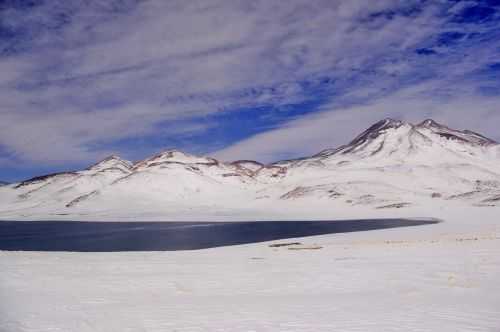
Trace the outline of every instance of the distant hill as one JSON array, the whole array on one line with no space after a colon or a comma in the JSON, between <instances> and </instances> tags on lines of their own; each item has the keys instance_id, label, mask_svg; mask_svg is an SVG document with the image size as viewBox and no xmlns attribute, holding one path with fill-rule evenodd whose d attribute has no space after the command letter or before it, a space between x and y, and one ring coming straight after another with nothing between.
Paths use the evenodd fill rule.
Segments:
<instances>
[{"instance_id":1,"label":"distant hill","mask_svg":"<svg viewBox=\"0 0 500 332\"><path fill-rule=\"evenodd\" d=\"M437 206L474 206L489 207L500 206L500 144L475 132L449 128L430 119L417 124L386 119L376 123L345 145L324 151L312 156L265 165L252 161L245 160L227 163L209 157L195 156L176 150L169 150L135 163L111 156L84 170L39 176L0 190L0 212L19 211L36 216L70 215L94 215L97 211L109 217L132 214L151 215L164 215L168 213L187 213L196 207L220 215L227 211L246 211L251 208L266 211L268 207L312 209L335 211L367 209L402 209L413 206L433 208Z\"/></svg>"}]
</instances>

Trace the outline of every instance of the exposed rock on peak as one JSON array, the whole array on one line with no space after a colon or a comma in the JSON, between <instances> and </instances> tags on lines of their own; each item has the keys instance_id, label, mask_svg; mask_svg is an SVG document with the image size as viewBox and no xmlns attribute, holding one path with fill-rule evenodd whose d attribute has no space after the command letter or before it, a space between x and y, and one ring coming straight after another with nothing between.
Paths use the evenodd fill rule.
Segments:
<instances>
[{"instance_id":1,"label":"exposed rock on peak","mask_svg":"<svg viewBox=\"0 0 500 332\"><path fill-rule=\"evenodd\" d=\"M134 170L139 170L167 163L190 164L194 164L215 165L219 162L215 159L207 157L200 157L193 155L174 149L169 149L158 154L152 157L139 162L134 165Z\"/></svg>"},{"instance_id":2,"label":"exposed rock on peak","mask_svg":"<svg viewBox=\"0 0 500 332\"><path fill-rule=\"evenodd\" d=\"M286 167L282 167L275 165L268 165L270 166L265 166L258 170L256 175L262 178L277 179L283 178L287 173L287 169Z\"/></svg>"},{"instance_id":3,"label":"exposed rock on peak","mask_svg":"<svg viewBox=\"0 0 500 332\"><path fill-rule=\"evenodd\" d=\"M349 144L341 146L336 148L328 149L324 150L317 154L312 156L312 158L325 158L336 154L340 152L344 154L354 151L358 147L376 138L389 129L396 129L404 125L405 123L401 121L390 118L386 118L386 119L379 121L371 126L359 135L353 140ZM297 160L303 160L307 158L302 158Z\"/></svg>"},{"instance_id":4,"label":"exposed rock on peak","mask_svg":"<svg viewBox=\"0 0 500 332\"><path fill-rule=\"evenodd\" d=\"M263 164L256 161L250 160L237 160L239 161L235 161L231 162L231 165L248 170L252 171L250 172L255 172L265 166Z\"/></svg>"},{"instance_id":5,"label":"exposed rock on peak","mask_svg":"<svg viewBox=\"0 0 500 332\"><path fill-rule=\"evenodd\" d=\"M431 119L426 119L417 125L417 127L434 128L443 128L446 127L436 122L435 120Z\"/></svg>"},{"instance_id":6,"label":"exposed rock on peak","mask_svg":"<svg viewBox=\"0 0 500 332\"><path fill-rule=\"evenodd\" d=\"M458 130L452 129L431 119L427 119L416 125L405 122L387 118L372 125L348 144L337 148L325 150L309 158L302 158L288 163L294 166L308 165L313 167L319 161L339 165L343 165L354 160L375 157L379 162L388 163L404 163L407 157L417 158L417 156L428 163L448 157L455 159L461 154L466 157L483 154L477 150L488 146L489 154L495 155L495 151L489 148L499 146L496 142L484 136L468 130Z\"/></svg>"},{"instance_id":7,"label":"exposed rock on peak","mask_svg":"<svg viewBox=\"0 0 500 332\"><path fill-rule=\"evenodd\" d=\"M426 129L444 138L453 140L472 145L483 146L487 146L497 144L494 140L469 130L460 130L452 129L446 126L442 125L431 119L427 119L416 126L418 130Z\"/></svg>"},{"instance_id":8,"label":"exposed rock on peak","mask_svg":"<svg viewBox=\"0 0 500 332\"><path fill-rule=\"evenodd\" d=\"M377 137L386 130L391 129L395 129L401 127L404 123L404 122L388 118L378 122L371 126L366 130L349 143L350 146L355 146L363 143L370 139L373 139Z\"/></svg>"},{"instance_id":9,"label":"exposed rock on peak","mask_svg":"<svg viewBox=\"0 0 500 332\"><path fill-rule=\"evenodd\" d=\"M108 169L119 169L123 171L129 171L132 167L132 163L119 157L115 155L111 155L93 165L88 168L87 169L87 170L98 171L102 171Z\"/></svg>"},{"instance_id":10,"label":"exposed rock on peak","mask_svg":"<svg viewBox=\"0 0 500 332\"><path fill-rule=\"evenodd\" d=\"M23 181L17 184L15 188L19 188L28 185L36 183L42 182L53 179L53 178L66 177L74 177L78 175L78 172L56 172L58 173L53 173L40 176L37 176Z\"/></svg>"}]
</instances>

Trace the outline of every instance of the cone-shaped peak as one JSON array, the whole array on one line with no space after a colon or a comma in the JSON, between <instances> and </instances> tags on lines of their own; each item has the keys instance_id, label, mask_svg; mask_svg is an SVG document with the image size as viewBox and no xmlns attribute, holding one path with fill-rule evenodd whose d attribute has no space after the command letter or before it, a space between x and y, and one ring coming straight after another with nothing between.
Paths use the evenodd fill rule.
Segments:
<instances>
[{"instance_id":1,"label":"cone-shaped peak","mask_svg":"<svg viewBox=\"0 0 500 332\"><path fill-rule=\"evenodd\" d=\"M213 164L218 162L214 158L196 156L176 149L168 149L142 161L137 162L134 166L134 169L141 169L165 163L193 164Z\"/></svg>"},{"instance_id":2,"label":"cone-shaped peak","mask_svg":"<svg viewBox=\"0 0 500 332\"><path fill-rule=\"evenodd\" d=\"M354 139L349 145L356 145L361 143L369 139L373 139L381 134L385 130L393 128L398 128L405 124L404 122L390 118L386 118L386 119L379 121L370 127Z\"/></svg>"},{"instance_id":3,"label":"cone-shaped peak","mask_svg":"<svg viewBox=\"0 0 500 332\"><path fill-rule=\"evenodd\" d=\"M168 149L159 153L152 158L167 158L186 157L197 157L193 155L182 151L177 149Z\"/></svg>"},{"instance_id":4,"label":"cone-shaped peak","mask_svg":"<svg viewBox=\"0 0 500 332\"><path fill-rule=\"evenodd\" d=\"M110 155L93 165L88 168L88 170L99 170L116 167L123 169L129 169L132 167L132 163L128 161L123 159L116 155Z\"/></svg>"},{"instance_id":5,"label":"cone-shaped peak","mask_svg":"<svg viewBox=\"0 0 500 332\"><path fill-rule=\"evenodd\" d=\"M210 161L213 159L208 157L198 156L179 150L175 149L167 149L147 160L167 160L175 162L188 163L205 162Z\"/></svg>"},{"instance_id":6,"label":"cone-shaped peak","mask_svg":"<svg viewBox=\"0 0 500 332\"><path fill-rule=\"evenodd\" d=\"M393 126L399 126L403 124L403 122L402 121L391 118L386 118L382 120L376 123L378 124L382 124L386 126L388 125Z\"/></svg>"},{"instance_id":7,"label":"cone-shaped peak","mask_svg":"<svg viewBox=\"0 0 500 332\"><path fill-rule=\"evenodd\" d=\"M441 137L452 140L474 145L479 145L484 146L497 144L494 140L469 130L459 130L450 128L444 125L440 124L435 121L431 119L427 119L417 125L417 129L427 129L431 131L435 134Z\"/></svg>"},{"instance_id":8,"label":"cone-shaped peak","mask_svg":"<svg viewBox=\"0 0 500 332\"><path fill-rule=\"evenodd\" d=\"M111 155L107 157L100 161L100 162L113 161L124 161L123 159L118 156L113 154L114 155Z\"/></svg>"},{"instance_id":9,"label":"cone-shaped peak","mask_svg":"<svg viewBox=\"0 0 500 332\"><path fill-rule=\"evenodd\" d=\"M439 123L432 119L426 119L417 125L418 127L433 128L444 128L445 126Z\"/></svg>"}]
</instances>

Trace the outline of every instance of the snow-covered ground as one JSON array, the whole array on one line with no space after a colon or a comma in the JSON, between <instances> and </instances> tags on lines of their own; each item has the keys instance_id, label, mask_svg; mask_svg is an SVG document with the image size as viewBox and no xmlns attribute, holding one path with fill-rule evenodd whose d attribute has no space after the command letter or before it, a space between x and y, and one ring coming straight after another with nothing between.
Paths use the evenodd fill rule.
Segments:
<instances>
[{"instance_id":1,"label":"snow-covered ground","mask_svg":"<svg viewBox=\"0 0 500 332\"><path fill-rule=\"evenodd\" d=\"M302 242L295 251L287 247L271 248L268 243L261 243L193 251L167 252L81 253L15 252L0 252L0 331L221 331L500 331L500 283L500 249L499 208L469 208L442 212L444 222L432 225L320 236L271 242ZM311 214L317 218L326 218L327 214Z\"/></svg>"}]
</instances>

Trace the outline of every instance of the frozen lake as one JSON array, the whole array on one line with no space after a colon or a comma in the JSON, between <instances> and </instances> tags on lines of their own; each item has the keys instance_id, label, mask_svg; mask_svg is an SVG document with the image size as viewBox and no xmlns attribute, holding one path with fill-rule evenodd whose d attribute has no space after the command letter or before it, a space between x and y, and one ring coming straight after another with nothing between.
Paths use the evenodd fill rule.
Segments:
<instances>
[{"instance_id":1,"label":"frozen lake","mask_svg":"<svg viewBox=\"0 0 500 332\"><path fill-rule=\"evenodd\" d=\"M394 219L375 219L371 220L299 221L218 222L88 222L66 221L0 221L0 250L33 251L69 251L92 252L132 251L159 251L192 250L276 240L317 235L363 231L400 227L418 226L438 223L434 220Z\"/></svg>"}]
</instances>

